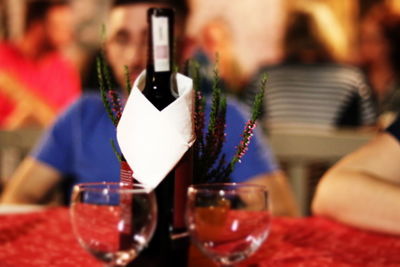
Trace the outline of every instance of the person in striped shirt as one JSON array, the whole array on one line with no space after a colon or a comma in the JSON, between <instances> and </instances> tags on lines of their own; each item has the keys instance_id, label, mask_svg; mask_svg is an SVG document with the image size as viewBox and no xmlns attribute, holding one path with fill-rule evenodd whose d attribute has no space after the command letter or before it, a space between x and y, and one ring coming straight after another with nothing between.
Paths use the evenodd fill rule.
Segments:
<instances>
[{"instance_id":1,"label":"person in striped shirt","mask_svg":"<svg viewBox=\"0 0 400 267\"><path fill-rule=\"evenodd\" d=\"M262 67L240 96L244 102L250 104L259 87L259 81L264 74L268 75L267 87L264 102L264 111L263 116L264 126L268 129L274 129L311 128L331 129L339 127L373 125L376 120L375 106L370 89L362 72L355 67L339 63L344 61L346 57L346 43L335 23L333 15L328 8L321 3L309 4L305 5L298 5L290 15L284 39L285 58L282 63L275 65Z\"/></svg>"}]
</instances>

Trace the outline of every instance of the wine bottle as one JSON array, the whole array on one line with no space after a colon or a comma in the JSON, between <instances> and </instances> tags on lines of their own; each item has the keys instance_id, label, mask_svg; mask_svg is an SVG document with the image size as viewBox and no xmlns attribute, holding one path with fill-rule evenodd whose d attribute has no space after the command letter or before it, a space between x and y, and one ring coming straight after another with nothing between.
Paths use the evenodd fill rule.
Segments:
<instances>
[{"instance_id":1,"label":"wine bottle","mask_svg":"<svg viewBox=\"0 0 400 267\"><path fill-rule=\"evenodd\" d=\"M158 263L157 266L174 266L178 267L187 265L187 250L189 243L189 239L186 233L184 218L184 206L186 202L186 190L190 183L192 174L190 152L187 152L173 169L155 189L158 207L158 218L157 227L153 237L148 246L139 256L156 258ZM147 15L149 28L148 35L148 53L145 84L143 94L157 109L161 111L175 100L178 96L174 86L173 62L174 24L174 13L173 9L167 8L149 8Z\"/></svg>"}]
</instances>

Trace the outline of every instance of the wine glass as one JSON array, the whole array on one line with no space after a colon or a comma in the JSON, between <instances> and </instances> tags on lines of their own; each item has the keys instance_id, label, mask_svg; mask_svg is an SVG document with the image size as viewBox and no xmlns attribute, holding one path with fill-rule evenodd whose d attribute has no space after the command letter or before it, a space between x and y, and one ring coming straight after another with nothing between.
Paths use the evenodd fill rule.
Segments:
<instances>
[{"instance_id":1,"label":"wine glass","mask_svg":"<svg viewBox=\"0 0 400 267\"><path fill-rule=\"evenodd\" d=\"M84 183L74 186L70 208L72 225L74 232L82 246L95 257L106 264L106 266L124 266L133 260L147 244L151 238L155 229L157 218L157 211L156 198L154 192L149 190L140 184L130 184L104 182L100 183Z\"/></svg>"},{"instance_id":2,"label":"wine glass","mask_svg":"<svg viewBox=\"0 0 400 267\"><path fill-rule=\"evenodd\" d=\"M267 237L270 229L270 216L268 200L268 193L262 185L227 183L217 183L215 184L209 184L193 185L188 188L188 201L186 219L190 236L195 245L207 256L220 266L231 266L245 259L255 252L261 245Z\"/></svg>"}]
</instances>

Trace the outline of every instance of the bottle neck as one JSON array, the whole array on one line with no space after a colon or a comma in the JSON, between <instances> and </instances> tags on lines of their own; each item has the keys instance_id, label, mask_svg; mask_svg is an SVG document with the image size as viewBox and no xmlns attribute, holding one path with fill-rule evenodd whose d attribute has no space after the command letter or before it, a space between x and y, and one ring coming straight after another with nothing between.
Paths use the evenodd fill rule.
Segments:
<instances>
[{"instance_id":1,"label":"bottle neck","mask_svg":"<svg viewBox=\"0 0 400 267\"><path fill-rule=\"evenodd\" d=\"M176 99L172 91L172 85L171 81L172 73L173 51L172 47L173 41L173 28L174 18L172 9L160 8L151 8L148 12L149 35L148 38L148 55L146 73L146 84L143 93L155 107L162 110Z\"/></svg>"}]
</instances>

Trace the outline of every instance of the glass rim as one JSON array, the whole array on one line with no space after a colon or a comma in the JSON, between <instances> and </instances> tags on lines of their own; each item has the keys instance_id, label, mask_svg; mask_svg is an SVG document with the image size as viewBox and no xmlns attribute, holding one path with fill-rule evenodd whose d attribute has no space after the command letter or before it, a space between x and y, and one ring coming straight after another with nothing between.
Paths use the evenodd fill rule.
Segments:
<instances>
[{"instance_id":1,"label":"glass rim","mask_svg":"<svg viewBox=\"0 0 400 267\"><path fill-rule=\"evenodd\" d=\"M267 187L263 185L252 183L231 183L227 182L229 183L208 183L194 184L189 186L189 190L198 190L218 191L222 189L223 189L227 191L232 191L236 188L229 189L230 186L240 188L253 188L260 189L266 192L268 192Z\"/></svg>"},{"instance_id":2,"label":"glass rim","mask_svg":"<svg viewBox=\"0 0 400 267\"><path fill-rule=\"evenodd\" d=\"M84 192L82 191L89 192L102 192L106 190L113 192L134 193L151 193L153 190L143 184L135 183L129 184L131 183L117 182L85 182L83 183L79 183L74 185L73 187L73 191ZM124 187L125 186L132 186L132 188Z\"/></svg>"}]
</instances>

